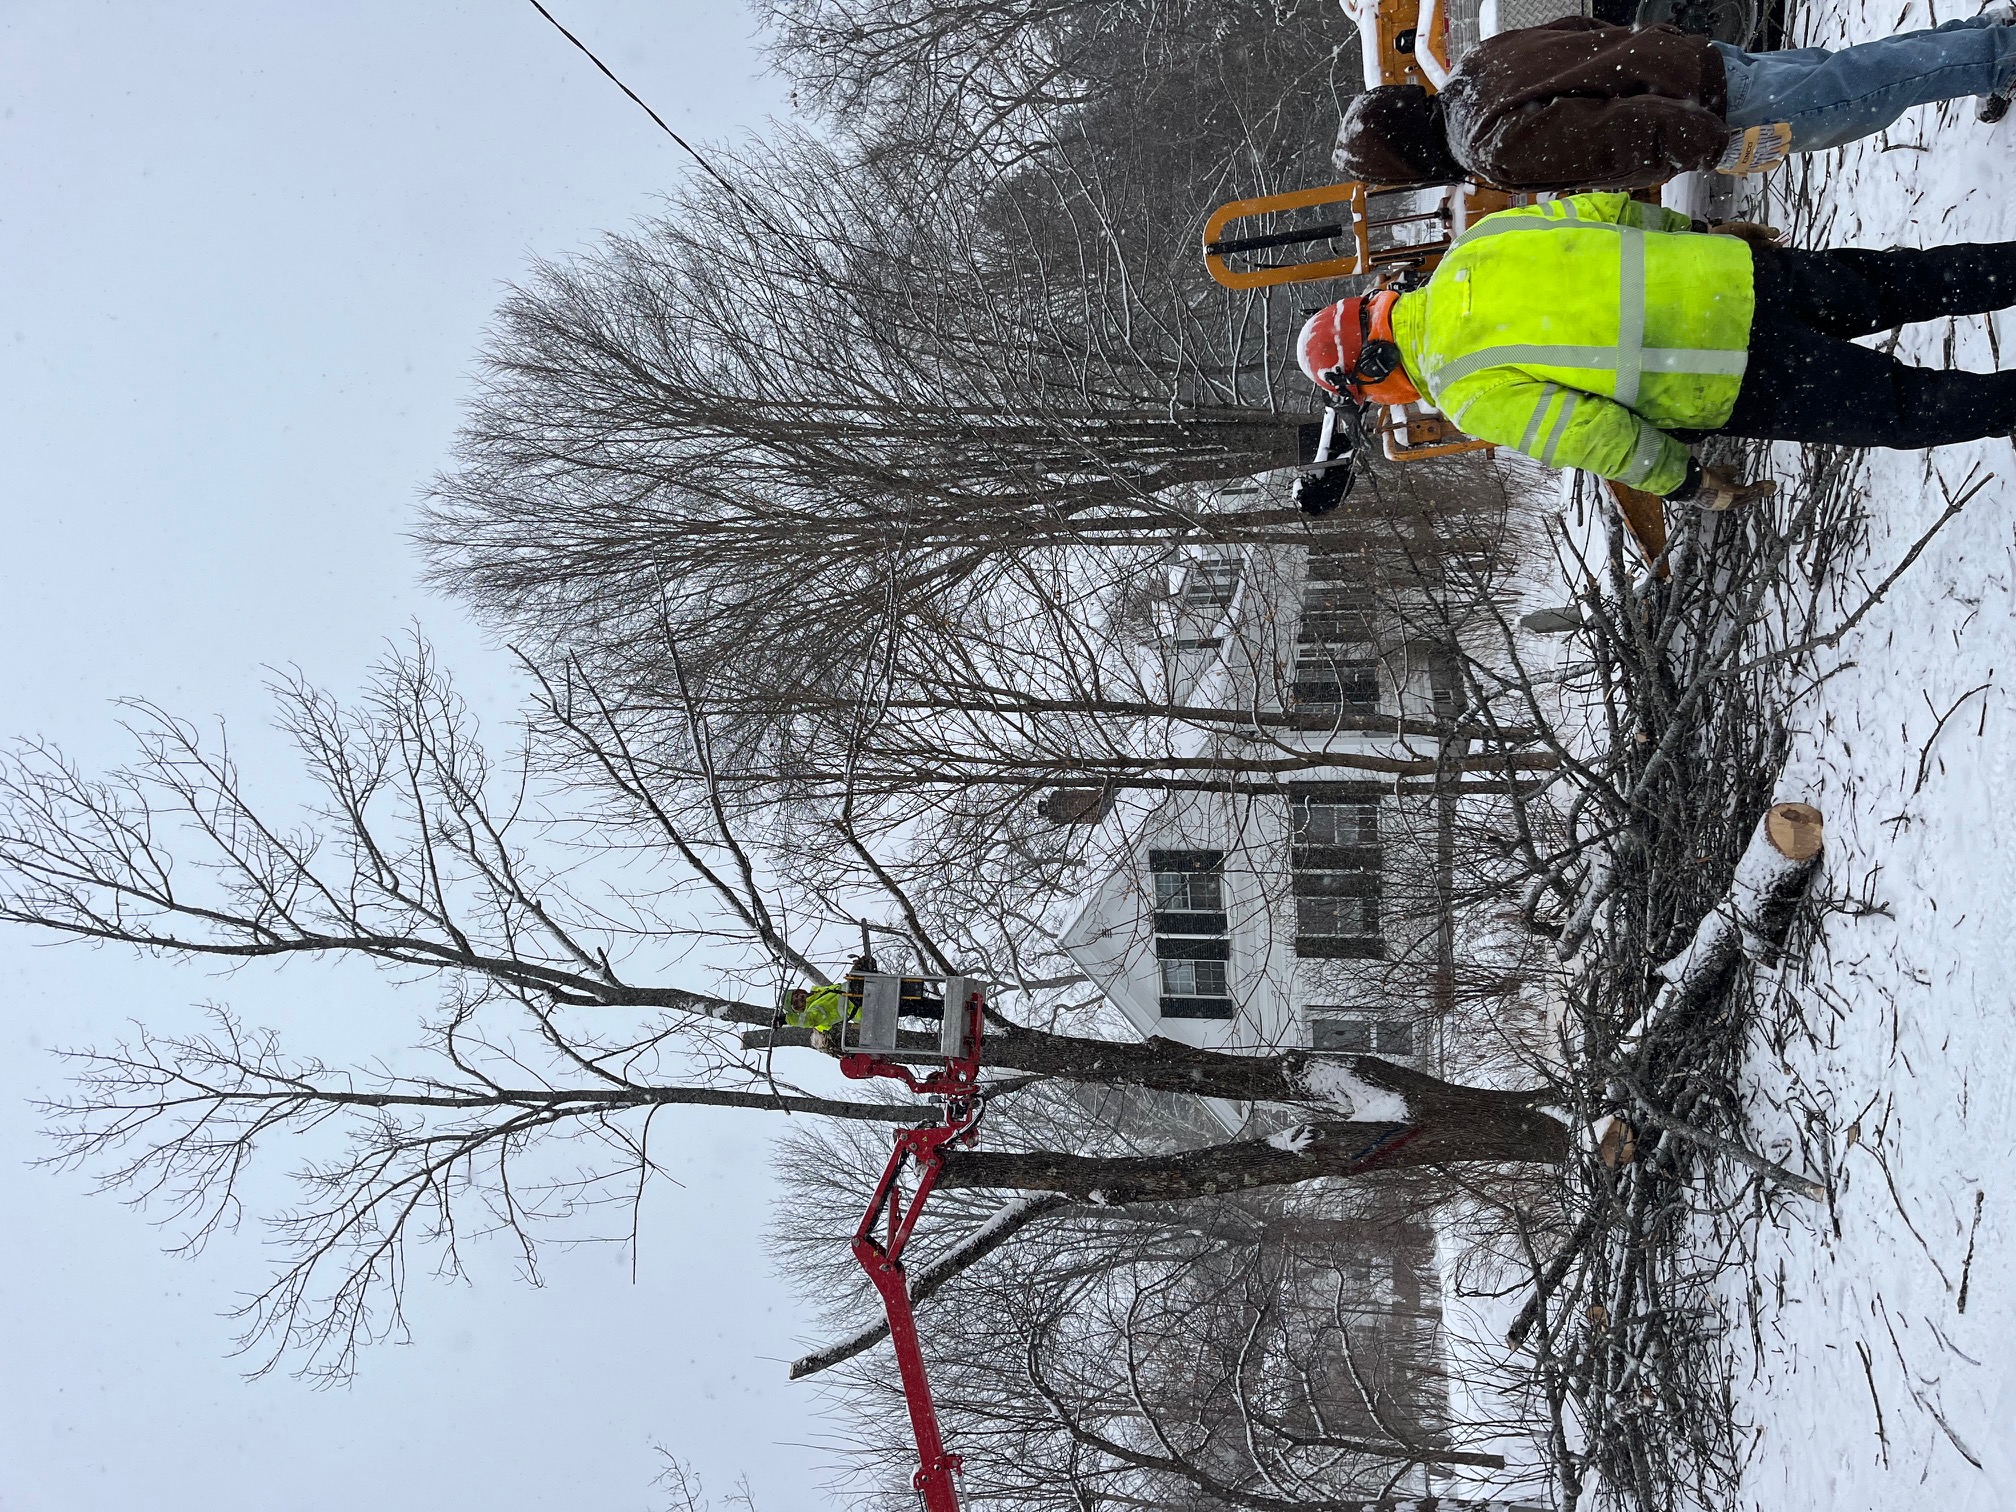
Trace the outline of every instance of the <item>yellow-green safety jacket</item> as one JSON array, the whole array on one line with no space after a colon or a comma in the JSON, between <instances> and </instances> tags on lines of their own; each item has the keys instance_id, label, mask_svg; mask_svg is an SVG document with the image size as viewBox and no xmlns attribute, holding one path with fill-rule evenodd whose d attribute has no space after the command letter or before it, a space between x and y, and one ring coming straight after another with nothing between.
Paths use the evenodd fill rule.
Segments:
<instances>
[{"instance_id":1,"label":"yellow-green safety jacket","mask_svg":"<svg viewBox=\"0 0 2016 1512\"><path fill-rule=\"evenodd\" d=\"M788 1011L785 1016L785 1023L828 1032L841 1023L844 1011L851 1017L858 1016L858 1004L849 1002L848 988L843 984L813 986L806 992L804 1008Z\"/></svg>"},{"instance_id":2,"label":"yellow-green safety jacket","mask_svg":"<svg viewBox=\"0 0 2016 1512\"><path fill-rule=\"evenodd\" d=\"M1755 302L1751 249L1736 236L1691 233L1688 217L1614 193L1592 193L1494 213L1469 228L1446 254L1424 289L1401 296L1392 315L1394 336L1415 385L1458 429L1473 437L1514 448L1548 466L1580 468L1660 495L1680 487L1689 453L1666 429L1716 429L1730 417L1745 370Z\"/></svg>"}]
</instances>

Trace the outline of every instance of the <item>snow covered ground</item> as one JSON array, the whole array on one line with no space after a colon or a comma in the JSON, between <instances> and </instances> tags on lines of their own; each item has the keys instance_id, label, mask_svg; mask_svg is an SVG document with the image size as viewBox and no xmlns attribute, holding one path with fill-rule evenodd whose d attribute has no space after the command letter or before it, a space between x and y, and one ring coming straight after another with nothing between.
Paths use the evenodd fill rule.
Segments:
<instances>
[{"instance_id":1,"label":"snow covered ground","mask_svg":"<svg viewBox=\"0 0 2016 1512\"><path fill-rule=\"evenodd\" d=\"M1827 889L1880 907L1831 915L1813 960L1822 983L1802 994L1809 1035L1755 1053L1753 1121L1760 1144L1796 1167L1824 1149L1838 1192L1832 1208L1798 1203L1761 1236L1756 1344L1732 1281L1739 1413L1756 1433L1742 1506L1760 1508L2016 1510L2016 960L2016 550L2016 448L1999 441L1923 454L1870 453L1866 469L1869 539L1859 567L1877 582L1972 478L1991 480L1840 649L1840 670L1792 714L1798 732L1779 797L1816 803L1828 821ZM1825 159L1825 223L1801 233L1805 244L1917 244L2016 237L2016 121L1988 129L1965 107L1916 112L1889 136ZM1980 368L2016 364L2016 314L1907 330L1899 353ZM1965 12L1894 0L1836 0L1803 16L1802 40L1832 44L1929 24ZM1791 1138L1797 1120L1808 1126L1804 1157Z\"/></svg>"}]
</instances>

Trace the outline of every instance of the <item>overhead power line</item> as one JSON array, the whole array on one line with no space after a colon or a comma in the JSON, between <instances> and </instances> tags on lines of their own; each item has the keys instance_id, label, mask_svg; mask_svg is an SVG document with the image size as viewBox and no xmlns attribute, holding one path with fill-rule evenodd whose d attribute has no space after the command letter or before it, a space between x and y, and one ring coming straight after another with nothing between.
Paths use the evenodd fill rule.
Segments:
<instances>
[{"instance_id":1,"label":"overhead power line","mask_svg":"<svg viewBox=\"0 0 2016 1512\"><path fill-rule=\"evenodd\" d=\"M539 0L527 0L533 8L643 111L711 178L775 233L776 228L760 208L750 200L697 149L666 122L651 106L626 84L579 38L555 18Z\"/></svg>"},{"instance_id":2,"label":"overhead power line","mask_svg":"<svg viewBox=\"0 0 2016 1512\"><path fill-rule=\"evenodd\" d=\"M583 41L556 19L540 0L527 0L537 12L627 96L715 182L764 229L814 283L830 283L826 271L807 247L808 235L782 227L762 205L743 192L611 70ZM876 325L854 293L842 283L829 284L861 323L864 330Z\"/></svg>"}]
</instances>

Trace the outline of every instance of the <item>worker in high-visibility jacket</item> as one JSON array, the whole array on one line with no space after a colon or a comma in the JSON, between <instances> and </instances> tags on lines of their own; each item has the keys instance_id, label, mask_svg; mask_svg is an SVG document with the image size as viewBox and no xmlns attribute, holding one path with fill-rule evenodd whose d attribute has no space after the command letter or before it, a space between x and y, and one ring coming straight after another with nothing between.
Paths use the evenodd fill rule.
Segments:
<instances>
[{"instance_id":1,"label":"worker in high-visibility jacket","mask_svg":"<svg viewBox=\"0 0 2016 1512\"><path fill-rule=\"evenodd\" d=\"M845 1019L858 1017L860 1000L858 992L850 998L846 984L823 984L791 991L784 1017L785 1024L826 1032L832 1031Z\"/></svg>"},{"instance_id":2,"label":"worker in high-visibility jacket","mask_svg":"<svg viewBox=\"0 0 2016 1512\"><path fill-rule=\"evenodd\" d=\"M1922 250L1788 250L1764 227L1740 223L1710 235L1682 214L1603 192L1520 207L1483 217L1456 240L1423 289L1343 299L1312 316L1298 337L1297 360L1313 383L1362 405L1428 401L1467 435L1518 450L1548 466L1580 468L1654 494L1722 508L1748 491L1690 456L1689 443L1711 434L1914 450L2016 431L2016 374L1915 368L1851 338L1937 317L1978 314L2016 304L2016 243L1960 244Z\"/></svg>"}]
</instances>

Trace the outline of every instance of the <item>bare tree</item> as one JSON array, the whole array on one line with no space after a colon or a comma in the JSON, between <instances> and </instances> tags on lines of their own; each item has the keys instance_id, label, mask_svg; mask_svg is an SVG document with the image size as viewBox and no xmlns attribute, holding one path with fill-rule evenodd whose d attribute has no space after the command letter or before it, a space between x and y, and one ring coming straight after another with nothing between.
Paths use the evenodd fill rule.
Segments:
<instances>
[{"instance_id":1,"label":"bare tree","mask_svg":"<svg viewBox=\"0 0 2016 1512\"><path fill-rule=\"evenodd\" d=\"M771 1023L771 1007L656 981L687 948L706 944L747 980L777 983L812 974L831 921L796 911L760 848L726 825L696 829L618 781L619 753L542 774L534 747L494 764L446 679L423 649L393 659L354 710L295 679L278 686L283 720L322 796L314 812L284 818L261 810L224 747L155 709L134 709L140 762L100 780L84 776L45 745L24 746L0 777L0 917L47 933L217 964L353 955L386 967L393 990L440 989L409 1065L353 1068L286 1054L276 1039L221 1012L207 1033L141 1032L127 1043L77 1054L78 1088L53 1108L65 1157L90 1163L108 1186L163 1203L193 1245L236 1218L248 1161L282 1134L301 1140L303 1205L273 1220L284 1260L275 1282L246 1308L247 1334L266 1366L295 1351L314 1369L346 1373L360 1344L402 1328L397 1299L418 1252L455 1271L469 1235L501 1236L532 1266L542 1233L575 1235L605 1210L622 1231L654 1167L650 1141L660 1112L686 1104L881 1122L912 1117L911 1105L817 1097L787 1083L769 1053L743 1050L737 1031ZM1279 1142L1235 1141L1192 1152L1101 1153L1042 1148L961 1152L949 1186L1168 1200L1395 1166L1560 1159L1561 1127L1536 1110L1546 1091L1496 1093L1451 1086L1373 1057L1241 1056L1057 1034L1019 1023L1004 999L993 1031L992 1063L1024 1076L1286 1101L1307 1108L1307 1129ZM539 1152L562 1144L574 1152L565 1166Z\"/></svg>"},{"instance_id":2,"label":"bare tree","mask_svg":"<svg viewBox=\"0 0 2016 1512\"><path fill-rule=\"evenodd\" d=\"M838 128L890 150L907 149L931 163L961 163L976 155L1009 165L1044 149L1060 118L1112 115L1135 123L1138 133L1163 150L1202 139L1225 151L1244 147L1248 163L1266 172L1283 171L1299 158L1320 159L1336 94L1357 84L1354 39L1335 13L1313 3L1141 4L1131 0L908 0L862 7L821 0L769 0L762 8L776 65L795 82L799 103L813 105Z\"/></svg>"},{"instance_id":3,"label":"bare tree","mask_svg":"<svg viewBox=\"0 0 2016 1512\"><path fill-rule=\"evenodd\" d=\"M1179 326L1127 334L1140 292L1116 275L1091 300L1059 306L1039 295L1045 271L976 233L968 207L922 202L900 174L846 163L809 136L746 155L737 168L748 195L689 186L663 221L568 265L550 265L505 304L486 361L489 377L466 426L462 466L438 485L425 532L442 580L513 623L581 636L604 614L634 625L638 614L669 613L696 647L709 624L757 644L750 630L817 621L834 601L883 596L920 611L1002 559L1059 543L1121 543L1193 529L1240 537L1295 521L1220 518L1168 489L1294 463L1307 414L1254 405L1201 365L1204 326L1179 306Z\"/></svg>"},{"instance_id":4,"label":"bare tree","mask_svg":"<svg viewBox=\"0 0 2016 1512\"><path fill-rule=\"evenodd\" d=\"M664 1466L652 1484L668 1496L664 1512L713 1512L714 1504L706 1495L700 1477L693 1467L662 1446L657 1449ZM723 1512L738 1508L745 1512L758 1512L746 1476L742 1476L726 1495L722 1504Z\"/></svg>"}]
</instances>

